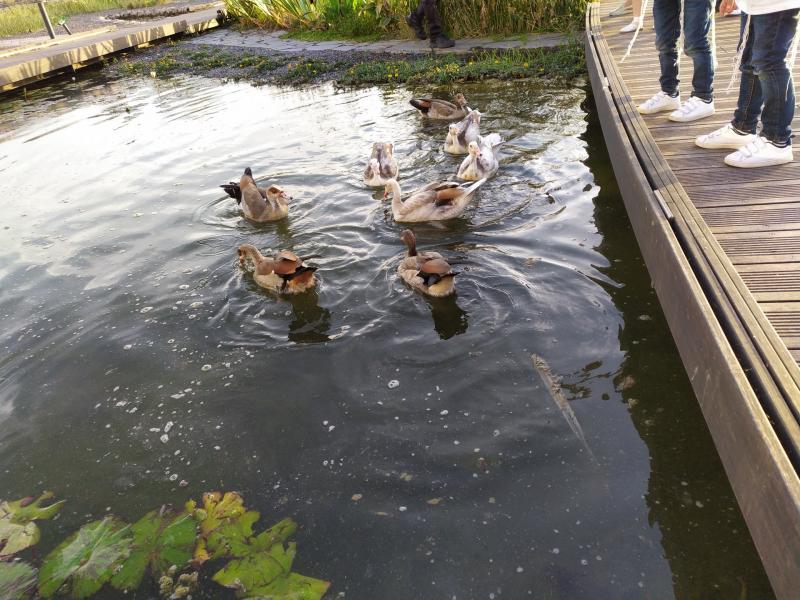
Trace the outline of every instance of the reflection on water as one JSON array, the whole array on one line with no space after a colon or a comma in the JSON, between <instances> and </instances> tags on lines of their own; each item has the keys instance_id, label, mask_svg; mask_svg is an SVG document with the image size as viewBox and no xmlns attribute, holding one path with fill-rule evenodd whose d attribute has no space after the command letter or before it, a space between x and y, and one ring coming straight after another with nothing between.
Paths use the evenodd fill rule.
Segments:
<instances>
[{"instance_id":1,"label":"reflection on water","mask_svg":"<svg viewBox=\"0 0 800 600\"><path fill-rule=\"evenodd\" d=\"M129 520L166 501L178 504L211 488L238 489L268 522L289 515L301 522L297 571L333 580L333 595L392 600L456 598L665 599L771 598L769 589L668 333L615 188L596 122L586 115L584 89L536 82L466 86L465 94L484 114L483 127L506 138L499 175L485 185L462 220L414 226L421 250L438 250L460 271L454 298L423 298L395 278L404 249L387 203L361 186L360 177L373 140L393 140L405 189L453 174L460 160L442 152L443 127L421 121L406 102L413 90L288 90L189 79L58 84L0 105L0 260L0 494L17 498L47 488L70 501L58 520L43 527L42 553L87 519L112 511ZM266 253L283 248L318 257L320 286L312 293L282 299L263 291L237 267L235 248L250 242ZM278 181L294 199L288 220L253 227L218 186L236 176L249 165L261 182ZM560 382L597 462L593 461L569 427L530 360L533 353L544 358ZM166 421L176 423L166 444L158 439ZM217 587L207 587L201 597L222 597Z\"/></svg>"}]
</instances>

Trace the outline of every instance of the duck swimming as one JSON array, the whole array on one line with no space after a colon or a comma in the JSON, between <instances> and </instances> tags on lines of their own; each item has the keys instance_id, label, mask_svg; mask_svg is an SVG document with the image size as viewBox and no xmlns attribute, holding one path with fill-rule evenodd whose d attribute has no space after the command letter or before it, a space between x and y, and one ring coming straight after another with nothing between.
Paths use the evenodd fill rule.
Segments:
<instances>
[{"instance_id":1,"label":"duck swimming","mask_svg":"<svg viewBox=\"0 0 800 600\"><path fill-rule=\"evenodd\" d=\"M398 276L412 288L430 296L442 297L455 293L455 277L459 273L454 271L441 254L434 252L417 252L415 234L410 230L406 229L401 234L401 238L408 248L407 255L400 263L397 270Z\"/></svg>"},{"instance_id":2,"label":"duck swimming","mask_svg":"<svg viewBox=\"0 0 800 600\"><path fill-rule=\"evenodd\" d=\"M254 265L253 275L254 281L260 286L272 292L283 294L299 294L316 286L315 272L318 268L304 265L304 261L313 257L300 258L290 251L283 250L275 257L264 257L257 248L249 243L239 246L237 253L241 267L245 269L248 260Z\"/></svg>"},{"instance_id":3,"label":"duck swimming","mask_svg":"<svg viewBox=\"0 0 800 600\"><path fill-rule=\"evenodd\" d=\"M480 135L480 127L481 113L476 110L469 113L461 122L449 126L444 146L444 151L453 154L468 154L468 144L477 140Z\"/></svg>"},{"instance_id":4,"label":"duck swimming","mask_svg":"<svg viewBox=\"0 0 800 600\"><path fill-rule=\"evenodd\" d=\"M429 98L414 98L409 101L416 108L425 116L430 119L453 120L463 118L469 110L465 97L460 93L455 95L454 102L439 99Z\"/></svg>"},{"instance_id":5,"label":"duck swimming","mask_svg":"<svg viewBox=\"0 0 800 600\"><path fill-rule=\"evenodd\" d=\"M399 171L397 161L393 155L393 144L377 142L373 144L371 156L363 176L364 183L369 187L383 187L389 179L397 179ZM373 163L377 163L378 166L377 171L374 167Z\"/></svg>"},{"instance_id":6,"label":"duck swimming","mask_svg":"<svg viewBox=\"0 0 800 600\"><path fill-rule=\"evenodd\" d=\"M250 220L258 222L265 222L276 221L287 217L289 208L288 201L293 200L282 189L274 185L267 188L259 188L253 178L251 169L247 167L240 179L239 183L233 182L221 185L227 194L240 204L245 217Z\"/></svg>"},{"instance_id":7,"label":"duck swimming","mask_svg":"<svg viewBox=\"0 0 800 600\"><path fill-rule=\"evenodd\" d=\"M416 222L452 219L461 215L465 210L471 196L486 180L482 179L478 181L459 184L455 182L435 182L411 193L405 200L401 200L401 189L397 181L393 179L386 183L384 198L392 194L392 212L396 222Z\"/></svg>"},{"instance_id":8,"label":"duck swimming","mask_svg":"<svg viewBox=\"0 0 800 600\"><path fill-rule=\"evenodd\" d=\"M485 137L479 136L477 140L469 143L468 148L469 155L463 161L460 166L457 176L460 180L473 181L485 178L487 179L493 176L499 168L499 163L497 157L498 148L503 142L502 138L497 134L492 133Z\"/></svg>"}]
</instances>

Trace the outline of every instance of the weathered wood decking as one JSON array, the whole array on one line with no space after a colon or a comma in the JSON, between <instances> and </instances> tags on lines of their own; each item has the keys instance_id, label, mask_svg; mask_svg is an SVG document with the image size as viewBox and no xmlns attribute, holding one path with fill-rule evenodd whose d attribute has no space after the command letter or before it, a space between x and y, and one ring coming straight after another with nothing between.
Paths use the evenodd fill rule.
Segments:
<instances>
[{"instance_id":1,"label":"weathered wood decking","mask_svg":"<svg viewBox=\"0 0 800 600\"><path fill-rule=\"evenodd\" d=\"M779 599L800 599L800 370L796 361L800 360L800 152L792 165L746 171L725 166L722 160L727 151L708 151L693 144L695 135L709 132L731 120L738 88L727 91L738 39L739 18L717 19L716 116L688 124L671 123L665 114L641 117L635 107L658 90L658 64L650 13L631 56L621 63L631 35L617 33L631 16L611 18L606 15L618 2L607 1L590 5L587 17L587 61L601 123L625 204L668 322L747 523ZM683 97L691 92L691 60L683 56L681 67Z\"/></svg>"}]
</instances>

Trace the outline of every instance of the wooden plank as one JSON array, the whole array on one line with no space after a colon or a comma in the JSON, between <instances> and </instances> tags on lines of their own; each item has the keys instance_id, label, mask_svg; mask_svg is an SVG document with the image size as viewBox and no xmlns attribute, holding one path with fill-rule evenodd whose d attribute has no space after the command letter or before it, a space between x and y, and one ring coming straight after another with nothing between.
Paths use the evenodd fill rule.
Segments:
<instances>
[{"instance_id":1,"label":"wooden plank","mask_svg":"<svg viewBox=\"0 0 800 600\"><path fill-rule=\"evenodd\" d=\"M727 331L746 331L754 326L759 332L752 341L742 339L743 349L750 346L750 361L757 360L751 353L763 347L771 353L784 387L796 381L783 359L797 369L796 361L800 352L791 352L777 339L780 347L769 350L777 336L741 278L695 207L660 154L641 117L636 114L633 99L618 75L599 22L596 4L592 4L587 17L587 27L592 34L587 40L587 62L590 66L592 84L597 99L598 89L603 88L598 108L620 188L651 275L670 268L668 257L660 255L662 262L654 269L652 247L658 245L656 223L665 218L656 211L647 215L650 205L644 182L659 188L670 208L676 210L675 227L686 239L681 241L703 260L694 267L700 268L708 290L715 293L729 322ZM757 547L779 598L796 600L796 590L800 588L800 483L778 437L783 434L773 428L754 395L737 386L725 391L702 389L693 378L692 382ZM698 326L702 321L685 319L676 322L672 304L682 289L678 280L669 290L660 289L654 278L654 283L683 360L688 368L692 359L702 362L706 357L693 354L686 341L691 325ZM633 155L647 169L637 179L642 189L634 190L637 177L622 165ZM780 401L781 392L773 386L765 399L761 397L765 390L760 390L758 399ZM710 188L706 198L711 209L711 184L705 184L698 189ZM635 141L631 149L622 138ZM740 309L745 320L736 323ZM723 362L719 367L723 370L733 364ZM765 377L763 362L758 372ZM717 202L733 205L737 200ZM615 105L603 108L611 99ZM740 197L746 203L752 195ZM717 181L716 198L721 196ZM767 494L764 486L773 488Z\"/></svg>"}]
</instances>

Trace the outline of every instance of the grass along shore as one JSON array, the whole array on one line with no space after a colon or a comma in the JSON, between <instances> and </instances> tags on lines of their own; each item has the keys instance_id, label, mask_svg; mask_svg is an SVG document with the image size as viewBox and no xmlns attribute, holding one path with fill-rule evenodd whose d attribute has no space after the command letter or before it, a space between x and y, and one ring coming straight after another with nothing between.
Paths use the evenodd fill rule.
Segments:
<instances>
[{"instance_id":1,"label":"grass along shore","mask_svg":"<svg viewBox=\"0 0 800 600\"><path fill-rule=\"evenodd\" d=\"M373 39L380 37L412 36L403 19L417 4L419 0L225 0L229 14L244 22L261 27L289 29L293 35L319 35L318 39ZM581 27L587 0L458 0L438 0L446 31L455 37L473 37L522 34L536 32L569 32Z\"/></svg>"},{"instance_id":2,"label":"grass along shore","mask_svg":"<svg viewBox=\"0 0 800 600\"><path fill-rule=\"evenodd\" d=\"M60 19L76 15L103 11L117 8L134 9L154 6L166 3L169 0L56 0L46 3L47 12L54 26L58 25ZM6 37L44 30L44 26L37 4L14 4L7 8L0 8L0 37Z\"/></svg>"},{"instance_id":3,"label":"grass along shore","mask_svg":"<svg viewBox=\"0 0 800 600\"><path fill-rule=\"evenodd\" d=\"M178 74L202 75L229 80L286 85L316 83L331 81L341 86L352 86L389 83L412 84L444 84L493 79L505 80L544 77L570 80L586 72L582 45L575 39L567 44L559 47L528 50L480 51L468 56L444 55L407 56L333 52L307 53L303 57L271 53L259 53L253 49L220 49L216 47L167 43L139 54L132 54L114 61L110 67L116 74L162 77Z\"/></svg>"}]
</instances>

